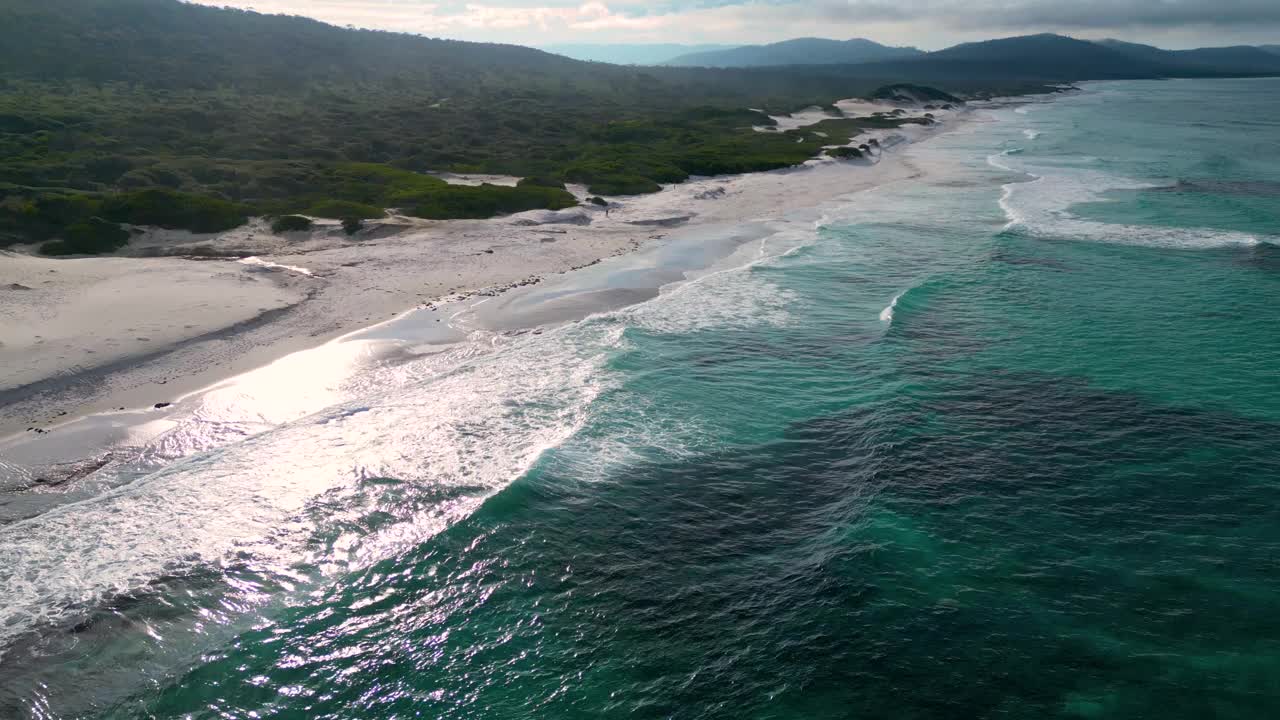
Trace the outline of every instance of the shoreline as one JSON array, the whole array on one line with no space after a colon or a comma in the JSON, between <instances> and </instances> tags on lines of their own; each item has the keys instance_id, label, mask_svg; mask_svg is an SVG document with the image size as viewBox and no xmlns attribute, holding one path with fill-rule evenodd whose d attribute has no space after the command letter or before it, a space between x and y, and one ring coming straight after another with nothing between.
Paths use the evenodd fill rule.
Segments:
<instances>
[{"instance_id":1,"label":"shoreline","mask_svg":"<svg viewBox=\"0 0 1280 720\"><path fill-rule=\"evenodd\" d=\"M843 161L819 158L792 168L752 174L693 179L653 194L618 199L610 212L588 207L556 212L537 211L501 218L471 221L407 221L388 235L390 223L373 229L367 239L347 240L326 227L302 237L264 237L261 221L212 238L154 231L145 236L139 250L162 245L175 252L189 246L236 254L232 258L114 257L60 260L18 257L55 270L67 263L138 263L134 267L170 272L177 268L210 268L218 283L202 291L227 292L227 283L256 288L248 306L268 296L275 302L245 316L245 303L231 297L232 323L216 312L205 325L187 323L176 313L169 323L186 329L162 344L134 343L119 355L88 368L70 364L31 382L0 388L0 452L33 439L54 439L65 426L105 413L156 413L182 398L198 394L290 356L375 327L418 310L497 296L634 252L676 234L695 233L710 227L765 220L909 176L913 169L888 148L887 162ZM966 110L933 127L916 126L864 134L854 141L900 136L904 147L952 129L972 118ZM97 315L78 297L53 299L57 310L114 328L115 319ZM185 292L187 287L161 284L146 290L155 299ZM22 283L0 269L0 287ZM21 356L0 345L0 358ZM88 454L71 452L63 461L81 460ZM586 196L585 188L570 187L578 196Z\"/></svg>"}]
</instances>

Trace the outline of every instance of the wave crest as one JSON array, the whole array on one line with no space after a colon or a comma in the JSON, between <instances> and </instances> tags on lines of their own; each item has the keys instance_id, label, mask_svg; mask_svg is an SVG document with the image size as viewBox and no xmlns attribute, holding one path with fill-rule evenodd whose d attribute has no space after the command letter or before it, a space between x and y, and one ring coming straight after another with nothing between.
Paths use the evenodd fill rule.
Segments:
<instances>
[{"instance_id":1,"label":"wave crest","mask_svg":"<svg viewBox=\"0 0 1280 720\"><path fill-rule=\"evenodd\" d=\"M1106 192L1112 190L1142 190L1160 187L1153 183L1120 177L1091 170L1035 167L1031 170L1015 169L1003 160L1009 155L998 155L987 159L994 166L1016 172L1026 172L1034 181L1003 185L999 204L1008 219L1006 229L1019 229L1031 236L1068 239L1152 247L1207 248L1230 246L1251 246L1271 239L1234 231L1217 230L1209 228L1185 228L1109 223L1086 219L1072 213L1071 208L1077 205L1104 200Z\"/></svg>"}]
</instances>

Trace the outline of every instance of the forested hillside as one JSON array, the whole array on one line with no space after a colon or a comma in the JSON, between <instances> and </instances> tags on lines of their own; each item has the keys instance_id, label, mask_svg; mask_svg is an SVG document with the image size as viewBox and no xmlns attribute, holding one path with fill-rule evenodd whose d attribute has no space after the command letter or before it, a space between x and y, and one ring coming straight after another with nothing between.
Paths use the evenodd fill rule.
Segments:
<instances>
[{"instance_id":1,"label":"forested hillside","mask_svg":"<svg viewBox=\"0 0 1280 720\"><path fill-rule=\"evenodd\" d=\"M528 48L438 40L391 33L341 29L305 19L191 5L169 0L8 0L0 12L0 242L74 238L55 249L70 251L119 241L114 223L138 222L210 230L233 226L250 214L305 212L373 216L392 206L427 217L477 217L574 202L558 186L565 180L586 182L598 193L645 192L696 173L716 173L775 168L797 163L818 152L817 140L752 132L749 126L770 121L746 106L780 111L871 92L877 79L830 73L631 68L576 61ZM458 188L416 173L427 170L484 171L539 177L520 188Z\"/></svg>"},{"instance_id":2,"label":"forested hillside","mask_svg":"<svg viewBox=\"0 0 1280 720\"><path fill-rule=\"evenodd\" d=\"M856 119L833 118L824 138L806 132L758 133L750 127L772 122L754 107L774 114L871 93L890 82L925 82L953 92L1012 93L1070 79L1158 76L1160 68L1095 44L1047 36L971 46L891 62L733 69L628 67L578 61L525 47L440 40L393 33L343 29L310 20L160 0L8 0L0 5L0 244L61 239L47 249L63 253L114 247L125 240L120 224L150 224L205 231L234 227L250 215L300 213L330 217L377 217L392 207L426 218L478 217L574 203L562 183L581 182L600 195L648 192L691 175L765 170L799 163L862 127ZM422 171L502 172L531 178L519 187L458 187L425 175Z\"/></svg>"}]
</instances>

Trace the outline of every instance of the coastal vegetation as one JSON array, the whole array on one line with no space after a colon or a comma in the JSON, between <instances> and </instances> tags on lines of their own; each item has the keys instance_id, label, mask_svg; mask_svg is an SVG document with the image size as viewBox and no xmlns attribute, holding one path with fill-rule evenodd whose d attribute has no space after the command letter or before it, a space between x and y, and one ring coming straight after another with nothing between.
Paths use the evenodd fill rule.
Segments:
<instances>
[{"instance_id":1,"label":"coastal vegetation","mask_svg":"<svg viewBox=\"0 0 1280 720\"><path fill-rule=\"evenodd\" d=\"M92 217L67 226L62 234L62 239L51 241L43 244L39 250L44 254L54 256L80 254L95 254L114 251L127 244L130 234L117 224L109 222L98 217Z\"/></svg>"},{"instance_id":2,"label":"coastal vegetation","mask_svg":"<svg viewBox=\"0 0 1280 720\"><path fill-rule=\"evenodd\" d=\"M564 182L584 183L594 195L646 194L691 176L774 169L804 162L831 141L809 132L763 133L751 129L774 122L764 113L714 106L666 109L619 107L620 119L592 121L579 111L559 109L549 99L525 98L481 110L475 120L440 118L412 91L394 97L377 89L333 88L303 96L267 97L228 89L178 92L124 84L96 85L80 80L50 85L9 78L0 90L0 244L50 240L94 216L110 222L213 232L237 226L253 214L372 219L383 217L388 208L430 219L481 218L539 208L558 209L577 204ZM533 178L515 187L453 185L425 173L429 170L518 174ZM865 119L867 128L885 124L879 119ZM840 133L856 133L855 124L845 124ZM115 250L113 243L94 243L92 247ZM587 96L578 103L603 102Z\"/></svg>"},{"instance_id":3,"label":"coastal vegetation","mask_svg":"<svg viewBox=\"0 0 1280 720\"><path fill-rule=\"evenodd\" d=\"M276 233L304 231L311 230L313 223L311 219L303 216L295 215L285 215L275 219L271 225L271 230Z\"/></svg>"},{"instance_id":4,"label":"coastal vegetation","mask_svg":"<svg viewBox=\"0 0 1280 720\"><path fill-rule=\"evenodd\" d=\"M311 20L160 0L12 0L0 7L0 244L61 241L49 250L117 247L130 225L152 225L204 233L235 227L252 215L377 219L390 210L431 219L478 218L538 208L560 209L577 203L563 183L582 183L597 197L645 193L692 176L757 171L796 165L864 130L921 121L890 117L833 119L804 130L760 132L776 115L845 98L873 95L879 87L906 79L900 67L841 66L736 69L624 67L577 61L523 47L438 40L394 33L342 29ZM943 84L948 92L1015 92L1044 87L1038 79L967 80L957 75ZM427 172L507 174L531 179L515 187L451 185Z\"/></svg>"},{"instance_id":5,"label":"coastal vegetation","mask_svg":"<svg viewBox=\"0 0 1280 720\"><path fill-rule=\"evenodd\" d=\"M771 170L799 164L819 153L824 145L846 142L865 125L859 120L830 120L802 129L782 133L757 131L754 127L775 125L775 121L763 113L751 111L721 112L699 109L658 121L612 122L593 135L592 140L563 171L565 179L587 185L589 192L598 195L620 195L656 192L661 184L681 182L694 175L706 176Z\"/></svg>"},{"instance_id":6,"label":"coastal vegetation","mask_svg":"<svg viewBox=\"0 0 1280 720\"><path fill-rule=\"evenodd\" d=\"M304 213L313 217L336 218L353 218L359 220L376 219L386 216L386 211L372 205L342 200L327 200L312 204Z\"/></svg>"},{"instance_id":7,"label":"coastal vegetation","mask_svg":"<svg viewBox=\"0 0 1280 720\"><path fill-rule=\"evenodd\" d=\"M118 248L127 242L128 233L122 230L121 224L144 225L209 233L231 229L247 222L250 207L213 196L193 194L161 188L109 193L76 192L59 189L31 189L9 186L0 202L0 236L16 240L39 241L60 238L65 244L45 247L60 248L100 248L104 251ZM121 232L107 232L106 224ZM74 229L78 238L71 242ZM124 242L114 242L123 236Z\"/></svg>"},{"instance_id":8,"label":"coastal vegetation","mask_svg":"<svg viewBox=\"0 0 1280 720\"><path fill-rule=\"evenodd\" d=\"M856 147L838 147L828 150L828 155L835 158L842 159L854 159L861 158L865 155L862 150Z\"/></svg>"}]
</instances>

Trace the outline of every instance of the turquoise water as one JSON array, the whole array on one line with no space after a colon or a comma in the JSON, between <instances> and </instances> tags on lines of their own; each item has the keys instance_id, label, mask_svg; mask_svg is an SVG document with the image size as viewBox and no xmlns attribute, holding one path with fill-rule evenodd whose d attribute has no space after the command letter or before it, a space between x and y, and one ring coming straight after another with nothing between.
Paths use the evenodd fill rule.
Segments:
<instances>
[{"instance_id":1,"label":"turquoise water","mask_svg":"<svg viewBox=\"0 0 1280 720\"><path fill-rule=\"evenodd\" d=\"M253 553L152 580L68 628L27 640L3 659L0 707L36 717L169 718L983 718L1266 718L1280 706L1280 138L1280 80L1107 83L1018 109L1004 108L904 154L924 174L838 202L808 235L769 239L753 262L672 289L653 301L531 337L427 388L441 397L471 376L476 419L430 441L465 446L450 477L364 475L350 488L306 505L307 558L281 568ZM537 459L499 484L475 479L532 426L565 430L519 440ZM523 396L502 399L502 425L490 427L484 396L514 355Z\"/></svg>"}]
</instances>

